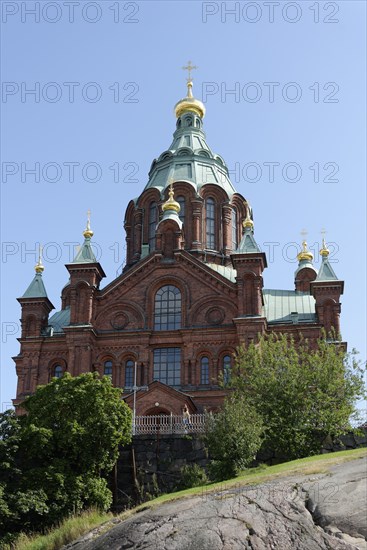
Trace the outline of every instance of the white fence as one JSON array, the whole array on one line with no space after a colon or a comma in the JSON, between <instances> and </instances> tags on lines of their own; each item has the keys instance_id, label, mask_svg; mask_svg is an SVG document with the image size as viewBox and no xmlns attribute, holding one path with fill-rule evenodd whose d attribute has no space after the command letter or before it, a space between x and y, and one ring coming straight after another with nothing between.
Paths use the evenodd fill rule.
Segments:
<instances>
[{"instance_id":1,"label":"white fence","mask_svg":"<svg viewBox=\"0 0 367 550\"><path fill-rule=\"evenodd\" d=\"M188 423L185 423L182 415L172 415L160 415L140 416L136 416L135 421L135 426L133 426L133 435L140 435L163 434L179 434L202 433L205 431L205 426L206 414L191 414Z\"/></svg>"}]
</instances>

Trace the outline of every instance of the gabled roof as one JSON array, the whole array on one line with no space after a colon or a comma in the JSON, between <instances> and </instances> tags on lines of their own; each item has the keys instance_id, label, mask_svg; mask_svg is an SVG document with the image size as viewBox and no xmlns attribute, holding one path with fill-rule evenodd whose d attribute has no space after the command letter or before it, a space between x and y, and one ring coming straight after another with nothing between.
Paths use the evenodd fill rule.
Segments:
<instances>
[{"instance_id":1,"label":"gabled roof","mask_svg":"<svg viewBox=\"0 0 367 550\"><path fill-rule=\"evenodd\" d=\"M264 289L263 292L264 301L263 314L267 319L268 323L296 323L310 323L317 322L315 306L315 299L307 292L284 290L276 290Z\"/></svg>"},{"instance_id":2,"label":"gabled roof","mask_svg":"<svg viewBox=\"0 0 367 550\"><path fill-rule=\"evenodd\" d=\"M49 318L48 325L54 329L54 333L59 334L64 332L62 327L69 326L70 324L70 307L68 307L60 311L56 312Z\"/></svg>"}]
</instances>

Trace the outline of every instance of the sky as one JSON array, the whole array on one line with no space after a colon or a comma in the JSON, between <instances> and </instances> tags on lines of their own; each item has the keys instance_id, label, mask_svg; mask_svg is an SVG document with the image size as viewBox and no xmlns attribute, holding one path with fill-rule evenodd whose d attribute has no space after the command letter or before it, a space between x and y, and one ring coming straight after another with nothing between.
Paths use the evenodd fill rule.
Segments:
<instances>
[{"instance_id":1,"label":"sky","mask_svg":"<svg viewBox=\"0 0 367 550\"><path fill-rule=\"evenodd\" d=\"M346 282L342 298L341 329L349 350L356 347L362 360L366 360L366 139L365 130L366 58L366 3L362 1L257 1L253 2L149 1L41 1L1 1L1 242L1 325L0 410L8 409L16 393L16 378L13 357L19 353L20 305L15 299L23 294L34 276L38 243L44 243L44 284L56 311L60 309L60 294L69 277L64 265L73 259L90 208L96 255L107 275L106 285L120 273L125 257L123 219L128 201L140 194L147 182L150 165L170 144L175 127L174 104L186 94L186 73L182 68L190 60L198 68L194 70L194 96L204 101L207 112L203 123L209 146L226 160L234 187L253 205L256 241L267 255L268 267L264 273L264 288L293 289L297 257L304 232L319 268L322 230L329 245L331 262L338 277Z\"/></svg>"}]
</instances>

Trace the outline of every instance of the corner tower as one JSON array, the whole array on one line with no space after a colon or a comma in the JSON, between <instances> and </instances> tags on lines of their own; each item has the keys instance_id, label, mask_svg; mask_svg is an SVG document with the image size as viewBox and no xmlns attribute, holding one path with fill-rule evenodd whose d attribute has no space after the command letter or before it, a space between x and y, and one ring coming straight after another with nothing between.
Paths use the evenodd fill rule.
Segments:
<instances>
[{"instance_id":1,"label":"corner tower","mask_svg":"<svg viewBox=\"0 0 367 550\"><path fill-rule=\"evenodd\" d=\"M187 83L187 95L175 104L176 127L170 147L153 160L145 187L141 195L129 203L125 217L125 225L127 244L127 255L126 270L154 251L158 251L161 244L158 228L163 218L163 205L168 199L169 186L172 186L175 198L180 207L178 215L182 225L182 235L174 240L181 247L202 261L209 264L231 265L230 255L237 249L242 237L242 221L246 215L245 199L237 193L230 180L227 166L222 157L212 151L207 142L203 126L205 107L201 101L192 96L193 83L190 74Z\"/></svg>"}]
</instances>

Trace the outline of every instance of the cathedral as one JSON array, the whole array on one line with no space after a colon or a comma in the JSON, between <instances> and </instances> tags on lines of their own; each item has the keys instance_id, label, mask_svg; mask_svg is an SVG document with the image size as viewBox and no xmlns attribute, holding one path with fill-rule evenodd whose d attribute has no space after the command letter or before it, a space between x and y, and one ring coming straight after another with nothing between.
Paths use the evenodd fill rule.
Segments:
<instances>
[{"instance_id":1,"label":"cathedral","mask_svg":"<svg viewBox=\"0 0 367 550\"><path fill-rule=\"evenodd\" d=\"M74 376L91 371L110 376L114 385L123 389L123 397L132 408L134 400L137 415L180 414L186 404L192 414L218 409L226 393L219 381L228 379L236 347L256 340L259 334L286 333L298 339L302 336L314 343L324 328L328 332L333 328L339 333L340 299L344 283L336 277L328 258L329 252L324 240L320 251L322 262L318 272L313 265L313 256L304 240L292 290L266 289L262 275L267 265L266 256L255 241L252 209L247 201L232 185L224 158L210 150L203 128L204 104L192 96L192 81L189 73L186 96L175 105L176 127L171 145L152 162L146 185L139 197L133 198L127 206L124 223L126 232L126 264L121 275L105 286L101 284L105 274L93 251L90 218L84 233L84 242L72 262L66 265L70 279L62 290L60 310L50 314L54 308L47 294L42 275L44 269L40 255L33 280L19 301L21 308L20 354L14 358L18 380L15 408L21 413L21 402L39 386L67 372Z\"/></svg>"}]
</instances>

